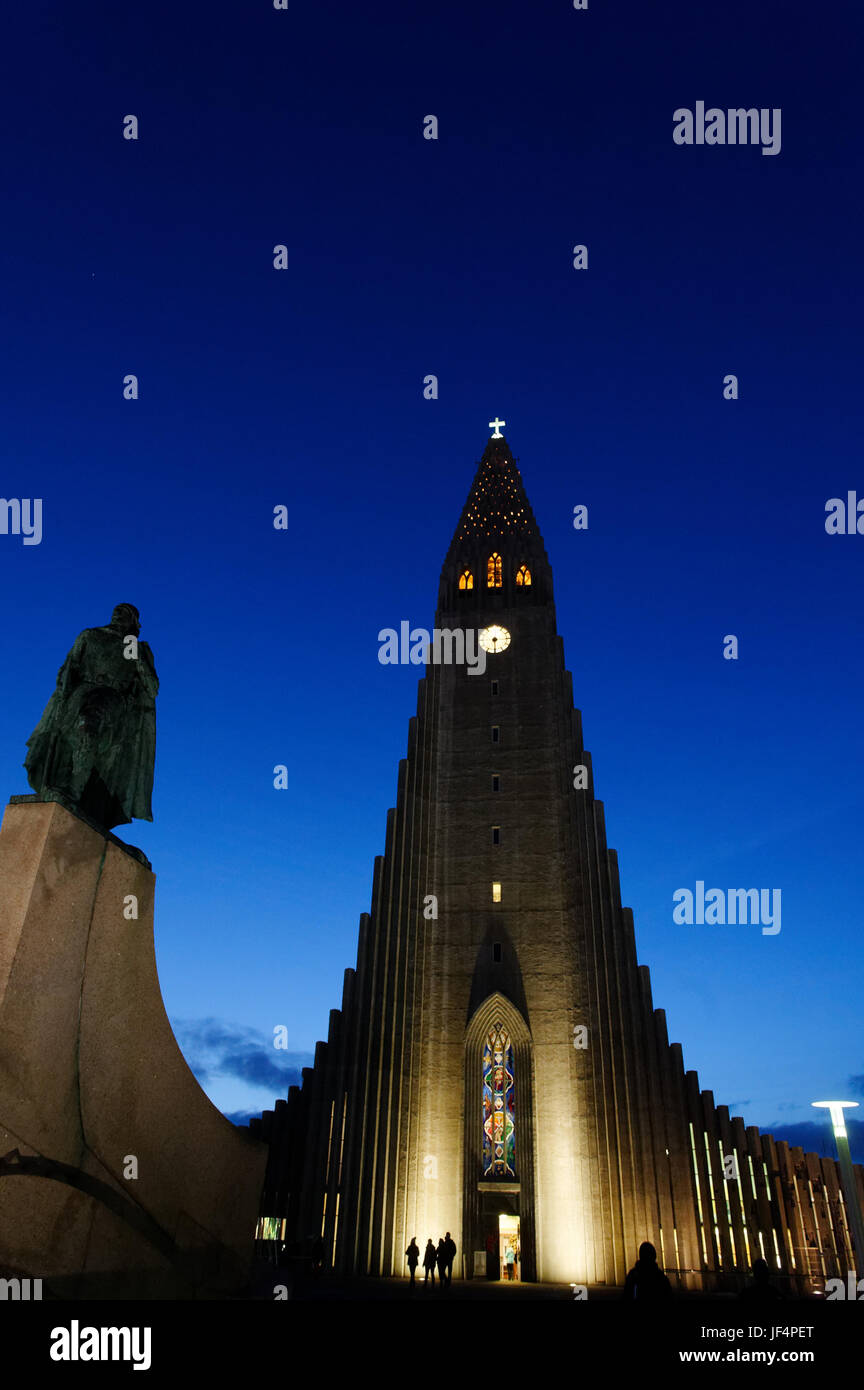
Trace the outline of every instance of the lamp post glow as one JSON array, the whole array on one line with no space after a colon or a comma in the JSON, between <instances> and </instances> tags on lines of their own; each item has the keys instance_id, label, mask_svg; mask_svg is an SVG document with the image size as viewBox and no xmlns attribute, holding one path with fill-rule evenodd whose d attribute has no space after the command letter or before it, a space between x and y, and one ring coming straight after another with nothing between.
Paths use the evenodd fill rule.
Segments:
<instances>
[{"instance_id":1,"label":"lamp post glow","mask_svg":"<svg viewBox=\"0 0 864 1390\"><path fill-rule=\"evenodd\" d=\"M844 1117L844 1108L858 1108L858 1101L826 1101L811 1102L814 1107L828 1109L831 1117L842 1177L843 1195L845 1200L847 1217L853 1238L855 1250L854 1259L856 1267L855 1273L864 1269L864 1224L859 1203Z\"/></svg>"}]
</instances>

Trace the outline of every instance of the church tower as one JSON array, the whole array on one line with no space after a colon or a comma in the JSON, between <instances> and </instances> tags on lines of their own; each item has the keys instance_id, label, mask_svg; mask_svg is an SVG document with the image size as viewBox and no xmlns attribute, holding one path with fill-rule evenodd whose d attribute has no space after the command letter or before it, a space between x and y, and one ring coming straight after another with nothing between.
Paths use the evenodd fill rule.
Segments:
<instances>
[{"instance_id":1,"label":"church tower","mask_svg":"<svg viewBox=\"0 0 864 1390\"><path fill-rule=\"evenodd\" d=\"M632 913L621 905L616 854L608 844L556 621L551 567L518 468L496 421L444 562L439 587L435 629L481 641L486 670L466 662L428 660L400 769L396 807L388 813L384 855L375 862L371 910L361 918L356 970L346 970L343 1004L302 1083L256 1126L272 1144L262 1211L281 1217L288 1244L322 1240L325 1265L343 1273L402 1274L408 1242L451 1233L458 1247L457 1274L500 1277L510 1248L519 1279L620 1285L643 1240L655 1244L660 1265L696 1287L706 1272L743 1269L760 1253L791 1273L806 1238L802 1216L784 1207L783 1165L792 1168L796 1153L716 1106L667 1038L664 1013L653 1008L648 969L637 964Z\"/></svg>"}]
</instances>

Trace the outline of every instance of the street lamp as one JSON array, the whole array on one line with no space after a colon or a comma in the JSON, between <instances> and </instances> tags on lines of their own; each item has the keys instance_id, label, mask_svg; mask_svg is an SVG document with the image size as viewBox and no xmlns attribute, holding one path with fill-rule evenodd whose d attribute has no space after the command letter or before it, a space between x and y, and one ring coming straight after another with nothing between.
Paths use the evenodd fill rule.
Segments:
<instances>
[{"instance_id":1,"label":"street lamp","mask_svg":"<svg viewBox=\"0 0 864 1390\"><path fill-rule=\"evenodd\" d=\"M844 1109L858 1106L858 1102L825 1100L810 1103L815 1107L828 1109L831 1117L840 1166L847 1215L855 1246L856 1280L864 1271L864 1229L844 1118Z\"/></svg>"}]
</instances>

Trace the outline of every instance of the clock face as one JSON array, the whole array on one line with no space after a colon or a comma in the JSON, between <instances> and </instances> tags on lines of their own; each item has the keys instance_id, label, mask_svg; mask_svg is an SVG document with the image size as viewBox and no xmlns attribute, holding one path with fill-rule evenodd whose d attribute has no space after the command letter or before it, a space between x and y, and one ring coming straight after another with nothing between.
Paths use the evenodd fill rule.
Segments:
<instances>
[{"instance_id":1,"label":"clock face","mask_svg":"<svg viewBox=\"0 0 864 1390\"><path fill-rule=\"evenodd\" d=\"M496 653L505 650L511 642L511 636L508 630L502 626L494 625L481 630L479 634L479 644L488 653Z\"/></svg>"}]
</instances>

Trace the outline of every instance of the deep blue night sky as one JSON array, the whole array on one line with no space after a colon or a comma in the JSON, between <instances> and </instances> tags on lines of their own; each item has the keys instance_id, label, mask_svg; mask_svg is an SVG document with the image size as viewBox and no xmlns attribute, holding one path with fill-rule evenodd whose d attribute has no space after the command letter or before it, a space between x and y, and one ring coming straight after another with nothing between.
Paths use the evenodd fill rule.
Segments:
<instances>
[{"instance_id":1,"label":"deep blue night sky","mask_svg":"<svg viewBox=\"0 0 864 1390\"><path fill-rule=\"evenodd\" d=\"M864 760L861 713L863 536L827 536L824 503L855 488L862 496L860 6L852 2L602 3L351 4L247 3L49 6L7 17L2 108L3 496L43 498L42 544L0 534L4 699L0 719L2 797L27 791L24 749L76 633L135 602L160 675L154 821L120 829L151 858L157 877L156 948L166 1006L186 1054L217 1105L234 1115L271 1105L325 1031L355 945L416 699L417 668L380 666L376 633L403 620L431 627L440 567L495 414L502 416L554 568L559 624L640 954L688 1067L745 1121L831 1153L830 1132L808 1102L824 1097L864 1098L861 893ZM782 889L782 931L673 924L671 894L702 879L710 886ZM674 144L672 111L706 105L782 109L782 150ZM289 1055L267 1045L277 1024L288 1027ZM725 634L740 638L740 660L722 659ZM589 246L588 270L572 269L574 244ZM725 374L739 376L739 400L723 400ZM125 374L138 375L140 399L123 400ZM273 766L286 764L290 790L273 789ZM139 140L122 139L125 115L138 115ZM573 531L577 503L589 506L589 530ZM275 505L288 506L288 532L272 529ZM439 399L423 400L423 378L438 376ZM422 138L426 115L439 117L438 141ZM288 270L273 269L273 246L286 244Z\"/></svg>"}]
</instances>

